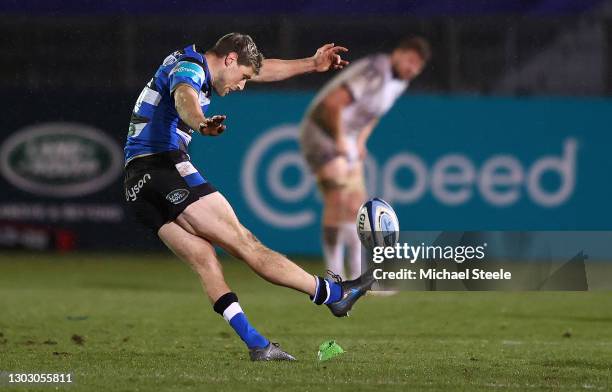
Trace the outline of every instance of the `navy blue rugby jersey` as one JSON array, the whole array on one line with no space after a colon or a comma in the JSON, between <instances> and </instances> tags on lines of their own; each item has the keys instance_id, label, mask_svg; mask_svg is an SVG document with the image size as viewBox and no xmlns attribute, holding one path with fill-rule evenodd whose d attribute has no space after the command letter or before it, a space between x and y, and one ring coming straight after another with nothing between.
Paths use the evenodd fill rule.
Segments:
<instances>
[{"instance_id":1,"label":"navy blue rugby jersey","mask_svg":"<svg viewBox=\"0 0 612 392\"><path fill-rule=\"evenodd\" d=\"M190 45L167 56L156 72L154 76L144 88L136 101L131 118L126 144L124 150L126 164L131 160L137 157L166 151L179 150L186 152L193 130L181 120L175 107L173 92L182 83L190 85L199 95L199 101L204 114L210 103L212 88L210 72L204 56L204 52L194 45Z\"/></svg>"}]
</instances>

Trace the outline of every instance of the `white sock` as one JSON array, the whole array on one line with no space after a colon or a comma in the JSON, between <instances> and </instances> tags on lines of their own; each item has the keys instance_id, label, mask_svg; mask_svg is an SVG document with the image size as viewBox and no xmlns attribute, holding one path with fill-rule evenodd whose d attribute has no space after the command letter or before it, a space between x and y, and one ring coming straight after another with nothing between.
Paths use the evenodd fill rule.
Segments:
<instances>
[{"instance_id":1,"label":"white sock","mask_svg":"<svg viewBox=\"0 0 612 392\"><path fill-rule=\"evenodd\" d=\"M343 223L341 226L341 237L348 250L348 258L350 269L350 274L349 279L354 279L360 276L361 272L361 243L359 239L356 227L354 221L349 223Z\"/></svg>"},{"instance_id":2,"label":"white sock","mask_svg":"<svg viewBox=\"0 0 612 392\"><path fill-rule=\"evenodd\" d=\"M344 277L344 244L342 240L341 230L337 227L328 226L324 226L322 239L323 251L327 269L343 277Z\"/></svg>"}]
</instances>

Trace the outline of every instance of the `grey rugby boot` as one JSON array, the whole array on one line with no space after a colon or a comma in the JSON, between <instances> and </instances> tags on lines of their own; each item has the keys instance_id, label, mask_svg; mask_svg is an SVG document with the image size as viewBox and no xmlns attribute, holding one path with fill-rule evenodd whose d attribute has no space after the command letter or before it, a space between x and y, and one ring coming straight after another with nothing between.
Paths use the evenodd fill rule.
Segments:
<instances>
[{"instance_id":1,"label":"grey rugby boot","mask_svg":"<svg viewBox=\"0 0 612 392\"><path fill-rule=\"evenodd\" d=\"M365 295L367 291L371 289L372 285L376 281L373 276L373 266L356 279L347 281L342 281L341 277L329 271L328 272L341 286L343 295L340 300L336 302L327 305L335 317L347 317L349 312L358 299Z\"/></svg>"},{"instance_id":2,"label":"grey rugby boot","mask_svg":"<svg viewBox=\"0 0 612 392\"><path fill-rule=\"evenodd\" d=\"M275 342L270 342L267 347L261 348L254 348L249 350L250 357L252 361L295 361L296 358L282 350L279 344Z\"/></svg>"}]
</instances>

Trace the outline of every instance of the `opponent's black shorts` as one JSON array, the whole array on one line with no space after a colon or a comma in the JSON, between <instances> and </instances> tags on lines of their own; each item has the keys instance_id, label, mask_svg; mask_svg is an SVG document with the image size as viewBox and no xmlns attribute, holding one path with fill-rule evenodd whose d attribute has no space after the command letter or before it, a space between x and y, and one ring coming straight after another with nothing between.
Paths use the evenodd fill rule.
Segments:
<instances>
[{"instance_id":1,"label":"opponent's black shorts","mask_svg":"<svg viewBox=\"0 0 612 392\"><path fill-rule=\"evenodd\" d=\"M215 187L204 179L190 161L188 155L181 151L175 150L137 158L129 162L125 169L124 189L128 208L140 222L157 232L165 223L175 220L186 207L200 198L216 191Z\"/></svg>"}]
</instances>

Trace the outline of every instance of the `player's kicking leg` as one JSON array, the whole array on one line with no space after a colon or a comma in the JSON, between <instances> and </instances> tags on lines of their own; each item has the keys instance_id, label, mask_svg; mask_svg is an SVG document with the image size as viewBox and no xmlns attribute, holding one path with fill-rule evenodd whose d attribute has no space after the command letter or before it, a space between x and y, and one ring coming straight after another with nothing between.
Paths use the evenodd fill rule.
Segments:
<instances>
[{"instance_id":1,"label":"player's kicking leg","mask_svg":"<svg viewBox=\"0 0 612 392\"><path fill-rule=\"evenodd\" d=\"M354 281L340 282L311 275L282 255L269 249L259 242L238 220L233 210L225 198L219 192L215 192L201 198L187 207L178 217L175 222L188 232L196 236L204 238L213 244L219 245L231 254L244 261L259 275L272 283L295 289L309 295L314 303L319 305L324 304L328 305L333 314L339 317L346 316L354 304L371 286L374 280L370 274Z\"/></svg>"},{"instance_id":2,"label":"player's kicking leg","mask_svg":"<svg viewBox=\"0 0 612 392\"><path fill-rule=\"evenodd\" d=\"M221 266L216 257L215 250L211 243L204 239L189 233L174 222L170 222L163 225L158 232L160 239L179 257L189 264L198 275L205 291L210 300L214 305L214 310L222 315L248 347L252 360L295 360L295 358L285 352L275 343L271 342L258 332L249 322L239 304L237 296L231 291L224 279Z\"/></svg>"}]
</instances>

